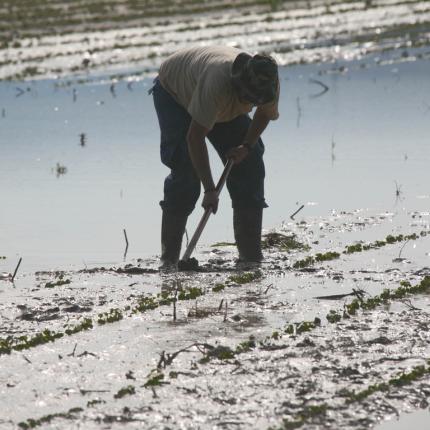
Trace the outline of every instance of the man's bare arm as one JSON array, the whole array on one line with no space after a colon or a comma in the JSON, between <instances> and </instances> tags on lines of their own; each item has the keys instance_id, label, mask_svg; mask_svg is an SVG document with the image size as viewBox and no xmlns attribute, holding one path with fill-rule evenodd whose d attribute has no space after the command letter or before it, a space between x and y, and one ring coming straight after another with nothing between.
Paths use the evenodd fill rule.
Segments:
<instances>
[{"instance_id":1,"label":"man's bare arm","mask_svg":"<svg viewBox=\"0 0 430 430\"><path fill-rule=\"evenodd\" d=\"M205 193L202 205L205 209L210 206L212 207L213 213L216 213L218 205L218 198L215 191L215 185L213 180L205 138L209 131L209 130L192 119L187 135L187 139L189 154L194 168L204 187Z\"/></svg>"},{"instance_id":2,"label":"man's bare arm","mask_svg":"<svg viewBox=\"0 0 430 430\"><path fill-rule=\"evenodd\" d=\"M270 121L270 119L262 110L257 107L257 108L244 139L239 146L231 149L227 154L227 158L232 158L235 163L236 164L240 163L249 153L252 148L257 142L261 135L264 131Z\"/></svg>"},{"instance_id":3,"label":"man's bare arm","mask_svg":"<svg viewBox=\"0 0 430 430\"><path fill-rule=\"evenodd\" d=\"M188 131L187 138L188 148L191 160L196 172L202 183L205 190L209 190L215 188L214 181L213 181L205 138L209 130L192 120Z\"/></svg>"},{"instance_id":4,"label":"man's bare arm","mask_svg":"<svg viewBox=\"0 0 430 430\"><path fill-rule=\"evenodd\" d=\"M258 106L253 117L252 121L242 144L245 144L252 148L256 144L262 133L263 133L270 121L270 119Z\"/></svg>"}]
</instances>

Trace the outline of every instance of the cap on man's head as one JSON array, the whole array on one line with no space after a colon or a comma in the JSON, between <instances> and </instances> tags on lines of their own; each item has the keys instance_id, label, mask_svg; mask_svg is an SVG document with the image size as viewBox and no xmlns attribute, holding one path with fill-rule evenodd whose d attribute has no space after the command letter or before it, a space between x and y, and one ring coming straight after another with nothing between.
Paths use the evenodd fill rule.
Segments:
<instances>
[{"instance_id":1,"label":"cap on man's head","mask_svg":"<svg viewBox=\"0 0 430 430\"><path fill-rule=\"evenodd\" d=\"M246 53L240 53L236 58L232 66L232 79L234 87L238 92L240 97L253 104L260 105L271 102L276 98L278 85L278 69L276 61L270 56L257 54L253 56Z\"/></svg>"}]
</instances>

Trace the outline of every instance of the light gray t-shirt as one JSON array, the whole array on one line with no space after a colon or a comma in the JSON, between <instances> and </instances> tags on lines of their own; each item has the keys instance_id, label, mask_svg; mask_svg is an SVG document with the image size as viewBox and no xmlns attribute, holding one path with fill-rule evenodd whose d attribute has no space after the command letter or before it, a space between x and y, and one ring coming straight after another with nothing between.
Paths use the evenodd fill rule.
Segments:
<instances>
[{"instance_id":1,"label":"light gray t-shirt","mask_svg":"<svg viewBox=\"0 0 430 430\"><path fill-rule=\"evenodd\" d=\"M210 46L212 47L197 47L180 50L167 58L162 64L159 71L159 78L162 85L175 99L178 103L184 107L195 121L210 130L216 122L227 122L242 114L250 113L254 105L240 101L235 92L231 80L231 67L238 54L243 51L230 47ZM278 86L278 95L275 101L260 106L271 120L275 120L279 117L278 106L279 90Z\"/></svg>"}]
</instances>

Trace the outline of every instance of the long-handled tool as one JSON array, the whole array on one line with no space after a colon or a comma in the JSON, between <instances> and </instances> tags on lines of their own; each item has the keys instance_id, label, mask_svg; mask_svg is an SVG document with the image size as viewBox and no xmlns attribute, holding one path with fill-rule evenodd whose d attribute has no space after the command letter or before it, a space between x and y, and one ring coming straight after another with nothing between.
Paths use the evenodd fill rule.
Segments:
<instances>
[{"instance_id":1,"label":"long-handled tool","mask_svg":"<svg viewBox=\"0 0 430 430\"><path fill-rule=\"evenodd\" d=\"M212 208L208 207L205 211L197 227L195 232L190 241L181 260L179 261L178 268L181 270L193 269L197 268L198 264L197 260L190 258L201 235L212 212ZM221 191L224 186L228 176L234 164L234 160L229 159L224 168L223 172L217 184L215 190L218 197L220 195Z\"/></svg>"}]
</instances>

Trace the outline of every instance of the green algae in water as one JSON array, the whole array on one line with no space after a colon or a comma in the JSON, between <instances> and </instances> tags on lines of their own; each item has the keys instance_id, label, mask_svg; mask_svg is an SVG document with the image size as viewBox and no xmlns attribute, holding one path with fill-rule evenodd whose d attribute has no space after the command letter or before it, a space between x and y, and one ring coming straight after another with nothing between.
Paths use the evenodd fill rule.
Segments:
<instances>
[{"instance_id":1,"label":"green algae in water","mask_svg":"<svg viewBox=\"0 0 430 430\"><path fill-rule=\"evenodd\" d=\"M299 334L311 331L321 325L321 321L318 317L311 321L305 321L298 323L293 323L288 325L284 330L285 333L290 335ZM279 332L274 332L277 333L279 336Z\"/></svg>"},{"instance_id":2,"label":"green algae in water","mask_svg":"<svg viewBox=\"0 0 430 430\"><path fill-rule=\"evenodd\" d=\"M217 359L222 361L227 360L233 359L235 356L236 352L231 349L230 347L221 345L219 345L215 347L210 347L203 358L199 360L200 365L201 364L205 364L209 362L213 359ZM209 347L209 345L206 346Z\"/></svg>"},{"instance_id":3,"label":"green algae in water","mask_svg":"<svg viewBox=\"0 0 430 430\"><path fill-rule=\"evenodd\" d=\"M134 386L130 385L127 386L122 388L114 395L115 400L116 399L122 398L126 396L133 395L136 393L135 388Z\"/></svg>"},{"instance_id":4,"label":"green algae in water","mask_svg":"<svg viewBox=\"0 0 430 430\"><path fill-rule=\"evenodd\" d=\"M282 425L280 429L291 430L296 429L302 427L305 423L313 418L320 416L325 416L328 409L328 404L323 404L321 405L311 405L306 407L296 414L295 418L291 421L287 419L284 419Z\"/></svg>"},{"instance_id":5,"label":"green algae in water","mask_svg":"<svg viewBox=\"0 0 430 430\"><path fill-rule=\"evenodd\" d=\"M95 400L91 400L87 402L87 407L92 407L98 404L102 404L106 403L106 401L98 399L93 399Z\"/></svg>"},{"instance_id":6,"label":"green algae in water","mask_svg":"<svg viewBox=\"0 0 430 430\"><path fill-rule=\"evenodd\" d=\"M314 256L309 256L301 260L296 261L293 265L294 270L295 269L300 269L305 268L314 264L318 262L328 261L340 258L340 254L336 252L332 251L329 251L325 253L318 253Z\"/></svg>"},{"instance_id":7,"label":"green algae in water","mask_svg":"<svg viewBox=\"0 0 430 430\"><path fill-rule=\"evenodd\" d=\"M236 243L226 242L218 242L210 246L213 247L223 247L232 246L236 246Z\"/></svg>"},{"instance_id":8,"label":"green algae in water","mask_svg":"<svg viewBox=\"0 0 430 430\"><path fill-rule=\"evenodd\" d=\"M66 279L64 280L60 280L52 282L48 282L45 284L45 288L53 288L59 286L66 285L71 283L71 281L70 279Z\"/></svg>"},{"instance_id":9,"label":"green algae in water","mask_svg":"<svg viewBox=\"0 0 430 430\"><path fill-rule=\"evenodd\" d=\"M178 295L178 300L193 300L203 295L204 295L204 293L202 289L197 287L193 287L186 290L181 291Z\"/></svg>"},{"instance_id":10,"label":"green algae in water","mask_svg":"<svg viewBox=\"0 0 430 430\"><path fill-rule=\"evenodd\" d=\"M164 374L162 373L158 373L156 374L147 380L147 381L144 385L145 388L151 387L160 386L167 383L164 380Z\"/></svg>"},{"instance_id":11,"label":"green algae in water","mask_svg":"<svg viewBox=\"0 0 430 430\"><path fill-rule=\"evenodd\" d=\"M132 308L132 312L135 313L141 312L142 313L148 310L152 310L157 308L158 304L155 298L153 297L143 297L138 300L137 304L133 307Z\"/></svg>"},{"instance_id":12,"label":"green algae in water","mask_svg":"<svg viewBox=\"0 0 430 430\"><path fill-rule=\"evenodd\" d=\"M74 327L65 330L65 334L70 335L68 336L78 333L82 331L85 331L93 328L93 323L92 319L88 318L85 318L82 322Z\"/></svg>"},{"instance_id":13,"label":"green algae in water","mask_svg":"<svg viewBox=\"0 0 430 430\"><path fill-rule=\"evenodd\" d=\"M415 367L409 372L403 373L396 377L389 379L389 381L371 385L364 390L358 392L354 392L348 393L347 403L358 402L363 400L377 392L385 392L389 391L393 387L399 387L410 384L426 375L430 374L430 367L425 367L424 365L420 365Z\"/></svg>"},{"instance_id":14,"label":"green algae in water","mask_svg":"<svg viewBox=\"0 0 430 430\"><path fill-rule=\"evenodd\" d=\"M356 315L357 309L372 310L381 305L393 300L401 299L409 295L421 294L430 292L430 276L425 276L419 284L412 286L409 281L401 281L399 288L392 290L388 289L384 289L381 294L364 300L360 299L354 299L350 304L346 304L344 308L343 318L348 318L351 316ZM338 311L331 310L327 316L327 320L332 323L339 322L342 317Z\"/></svg>"},{"instance_id":15,"label":"green algae in water","mask_svg":"<svg viewBox=\"0 0 430 430\"><path fill-rule=\"evenodd\" d=\"M97 320L98 324L103 325L108 323L112 323L120 320L123 319L123 315L121 311L118 309L110 309L110 311L108 312L98 314L98 318Z\"/></svg>"},{"instance_id":16,"label":"green algae in water","mask_svg":"<svg viewBox=\"0 0 430 430\"><path fill-rule=\"evenodd\" d=\"M243 342L239 344L236 348L236 354L240 354L246 352L247 352L257 347L256 346L255 338L254 336L250 336L249 340Z\"/></svg>"},{"instance_id":17,"label":"green algae in water","mask_svg":"<svg viewBox=\"0 0 430 430\"><path fill-rule=\"evenodd\" d=\"M261 271L257 270L259 271L251 272L245 272L241 274L236 275L232 275L228 278L228 282L229 281L236 284L244 284L252 282L259 279L263 276Z\"/></svg>"},{"instance_id":18,"label":"green algae in water","mask_svg":"<svg viewBox=\"0 0 430 430\"><path fill-rule=\"evenodd\" d=\"M18 427L24 430L30 429L49 423L53 420L59 418L67 419L71 420L76 418L75 414L82 412L83 408L77 407L75 408L71 408L68 412L49 414L37 419L30 418L23 422L18 423Z\"/></svg>"},{"instance_id":19,"label":"green algae in water","mask_svg":"<svg viewBox=\"0 0 430 430\"><path fill-rule=\"evenodd\" d=\"M327 313L326 319L331 323L335 323L341 320L342 319L342 315L336 311L332 310L331 309L328 315Z\"/></svg>"},{"instance_id":20,"label":"green algae in water","mask_svg":"<svg viewBox=\"0 0 430 430\"><path fill-rule=\"evenodd\" d=\"M226 285L221 283L217 283L212 289L213 292L218 292L224 290L226 287Z\"/></svg>"},{"instance_id":21,"label":"green algae in water","mask_svg":"<svg viewBox=\"0 0 430 430\"><path fill-rule=\"evenodd\" d=\"M346 250L342 252L345 254L350 254L369 250L376 249L392 244L403 241L416 240L421 236L427 235L427 231L422 231L419 236L415 233L408 235L404 235L400 234L396 236L389 235L383 240L377 240L369 244L364 244L359 243L352 245L346 246Z\"/></svg>"},{"instance_id":22,"label":"green algae in water","mask_svg":"<svg viewBox=\"0 0 430 430\"><path fill-rule=\"evenodd\" d=\"M286 235L274 232L275 233L269 233L265 235L262 241L262 249L276 248L284 252L289 252L293 250L310 250L309 246L298 241L295 234L290 235Z\"/></svg>"}]
</instances>

